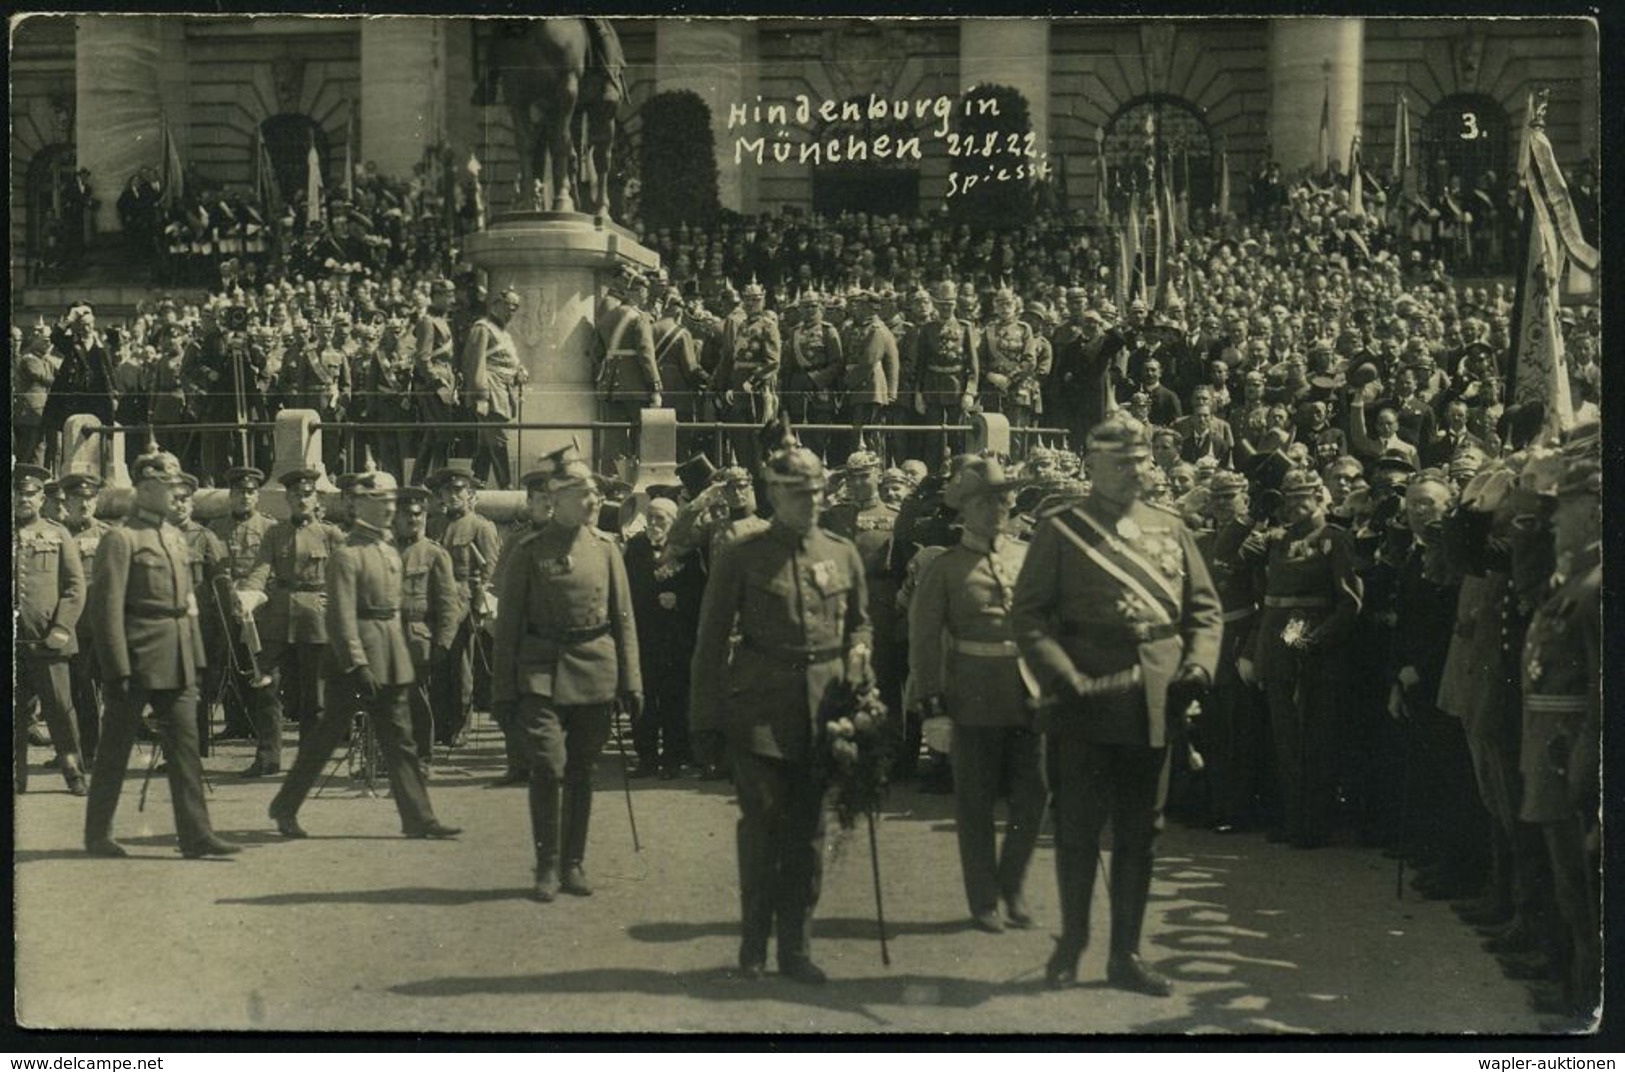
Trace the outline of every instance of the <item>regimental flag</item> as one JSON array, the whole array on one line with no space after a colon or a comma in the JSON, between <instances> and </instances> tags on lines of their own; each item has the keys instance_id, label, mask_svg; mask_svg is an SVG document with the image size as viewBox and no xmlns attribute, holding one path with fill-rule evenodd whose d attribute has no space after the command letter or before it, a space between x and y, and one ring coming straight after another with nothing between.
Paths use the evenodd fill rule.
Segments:
<instances>
[{"instance_id":1,"label":"regimental flag","mask_svg":"<svg viewBox=\"0 0 1625 1072\"><path fill-rule=\"evenodd\" d=\"M323 184L320 160L312 132L309 141L309 146L307 154L306 215L306 224L313 224L321 220L323 207Z\"/></svg>"},{"instance_id":2,"label":"regimental flag","mask_svg":"<svg viewBox=\"0 0 1625 1072\"><path fill-rule=\"evenodd\" d=\"M1316 159L1316 171L1321 176L1327 175L1330 168L1330 129L1329 82L1324 91L1317 142Z\"/></svg>"},{"instance_id":3,"label":"regimental flag","mask_svg":"<svg viewBox=\"0 0 1625 1072\"><path fill-rule=\"evenodd\" d=\"M1110 177L1104 154L1105 131L1103 127L1097 127L1095 133L1096 158L1095 156L1097 209L1102 224L1109 227L1111 220L1110 189L1109 185Z\"/></svg>"},{"instance_id":4,"label":"regimental flag","mask_svg":"<svg viewBox=\"0 0 1625 1072\"><path fill-rule=\"evenodd\" d=\"M256 169L256 195L260 203L260 211L268 218L279 211L281 198L279 189L262 132L257 132L256 143L257 164Z\"/></svg>"},{"instance_id":5,"label":"regimental flag","mask_svg":"<svg viewBox=\"0 0 1625 1072\"><path fill-rule=\"evenodd\" d=\"M1188 233L1190 229L1190 201L1191 193L1190 170L1190 162L1188 146L1181 144L1181 173L1182 184L1177 201L1177 215L1181 233Z\"/></svg>"},{"instance_id":6,"label":"regimental flag","mask_svg":"<svg viewBox=\"0 0 1625 1072\"><path fill-rule=\"evenodd\" d=\"M1145 271L1142 261L1142 229L1139 191L1135 190L1131 196L1128 213L1125 254L1129 269L1126 284L1125 300L1120 306L1120 310L1125 316L1127 312L1127 301L1137 296L1145 298Z\"/></svg>"},{"instance_id":7,"label":"regimental flag","mask_svg":"<svg viewBox=\"0 0 1625 1072\"><path fill-rule=\"evenodd\" d=\"M1215 207L1216 214L1220 219L1227 218L1230 214L1231 192L1231 180L1230 163L1227 147L1221 149L1221 170L1217 201Z\"/></svg>"},{"instance_id":8,"label":"regimental flag","mask_svg":"<svg viewBox=\"0 0 1625 1072\"><path fill-rule=\"evenodd\" d=\"M1349 211L1352 218L1357 220L1365 217L1362 143L1360 134L1357 130L1351 141L1350 154L1349 196L1350 206Z\"/></svg>"},{"instance_id":9,"label":"regimental flag","mask_svg":"<svg viewBox=\"0 0 1625 1072\"><path fill-rule=\"evenodd\" d=\"M166 116L162 118L161 135L161 176L160 205L167 211L184 196L184 172L177 146L175 142Z\"/></svg>"},{"instance_id":10,"label":"regimental flag","mask_svg":"<svg viewBox=\"0 0 1625 1072\"><path fill-rule=\"evenodd\" d=\"M1166 221L1164 231L1164 261L1177 249L1179 232L1177 204L1174 192L1174 173L1171 165L1163 169L1161 185L1162 203L1160 207L1160 214ZM1162 276L1159 268L1159 283Z\"/></svg>"},{"instance_id":11,"label":"regimental flag","mask_svg":"<svg viewBox=\"0 0 1625 1072\"><path fill-rule=\"evenodd\" d=\"M1399 96L1396 107L1395 136L1391 169L1391 181L1409 189L1407 174L1412 165L1410 119L1407 96L1402 92Z\"/></svg>"},{"instance_id":12,"label":"regimental flag","mask_svg":"<svg viewBox=\"0 0 1625 1072\"><path fill-rule=\"evenodd\" d=\"M1559 317L1562 278L1570 261L1587 272L1597 270L1599 252L1584 239L1561 171L1544 130L1546 105L1544 90L1538 97L1531 97L1519 168L1526 196L1527 258L1517 300L1511 397L1515 403L1541 402L1545 408L1545 434L1557 435L1573 427L1574 417Z\"/></svg>"}]
</instances>

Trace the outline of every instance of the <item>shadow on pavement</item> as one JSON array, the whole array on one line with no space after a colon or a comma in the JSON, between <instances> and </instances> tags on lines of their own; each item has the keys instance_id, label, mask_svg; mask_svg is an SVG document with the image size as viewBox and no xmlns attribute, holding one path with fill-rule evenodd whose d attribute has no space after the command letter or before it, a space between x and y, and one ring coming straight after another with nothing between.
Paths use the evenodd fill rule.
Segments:
<instances>
[{"instance_id":1,"label":"shadow on pavement","mask_svg":"<svg viewBox=\"0 0 1625 1072\"><path fill-rule=\"evenodd\" d=\"M215 903L270 907L296 905L353 904L458 906L498 901L530 899L531 888L472 890L423 887L394 887L380 889L325 891L299 891L251 897L217 899Z\"/></svg>"},{"instance_id":2,"label":"shadow on pavement","mask_svg":"<svg viewBox=\"0 0 1625 1072\"><path fill-rule=\"evenodd\" d=\"M656 943L684 942L702 938L719 936L738 937L740 925L736 919L721 921L639 923L628 926L626 933L635 940ZM855 939L878 940L878 927L873 918L836 917L832 918L815 918L812 926L814 940ZM970 920L899 921L888 919L886 926L888 938L910 935L940 935L966 932L973 929Z\"/></svg>"},{"instance_id":3,"label":"shadow on pavement","mask_svg":"<svg viewBox=\"0 0 1625 1072\"><path fill-rule=\"evenodd\" d=\"M1011 985L931 975L904 975L848 980L834 979L824 986L807 986L770 974L759 981L746 981L726 967L674 973L640 968L601 968L543 974L450 977L422 980L391 987L392 992L406 996L435 998L477 995L528 995L598 993L697 998L710 1002L776 1000L858 1015L881 1027L888 1022L876 1009L899 1007L974 1008L994 997L1013 992Z\"/></svg>"}]
</instances>

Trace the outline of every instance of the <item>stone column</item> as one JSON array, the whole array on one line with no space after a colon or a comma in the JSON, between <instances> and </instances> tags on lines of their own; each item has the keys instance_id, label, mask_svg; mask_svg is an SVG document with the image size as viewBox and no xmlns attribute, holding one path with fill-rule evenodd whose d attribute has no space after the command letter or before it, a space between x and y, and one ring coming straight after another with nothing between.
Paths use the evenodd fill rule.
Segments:
<instances>
[{"instance_id":1,"label":"stone column","mask_svg":"<svg viewBox=\"0 0 1625 1072\"><path fill-rule=\"evenodd\" d=\"M77 17L75 56L76 102L75 107L75 138L78 167L89 169L95 197L99 200L94 222L95 232L107 233L119 230L116 202L128 177L143 165L161 168L162 112L160 85L163 37L161 17L86 14ZM185 161L185 115L171 114L170 126Z\"/></svg>"},{"instance_id":2,"label":"stone column","mask_svg":"<svg viewBox=\"0 0 1625 1072\"><path fill-rule=\"evenodd\" d=\"M1362 105L1363 20L1356 18L1309 18L1278 18L1270 24L1269 53L1269 134L1273 155L1287 177L1316 162L1323 100L1329 100L1329 132L1328 159L1340 161L1346 171L1352 137L1359 125Z\"/></svg>"},{"instance_id":3,"label":"stone column","mask_svg":"<svg viewBox=\"0 0 1625 1072\"><path fill-rule=\"evenodd\" d=\"M498 216L486 231L468 236L465 255L474 266L488 273L488 291L492 296L512 286L518 293L522 304L508 326L530 380L524 389L523 422L591 422L598 419L598 401L593 378L593 343L598 299L621 264L628 263L646 271L658 265L658 256L617 225L598 226L587 217L571 213L511 213ZM591 453L592 437L589 431L537 431L510 434L510 447L518 456L512 468L516 477L531 468L541 454L569 443L574 434L587 455Z\"/></svg>"},{"instance_id":4,"label":"stone column","mask_svg":"<svg viewBox=\"0 0 1625 1072\"><path fill-rule=\"evenodd\" d=\"M373 160L382 175L409 175L422 158L426 147L443 140L446 134L446 30L442 19L409 17L371 18L361 21L361 99L359 104L360 140L358 164Z\"/></svg>"},{"instance_id":5,"label":"stone column","mask_svg":"<svg viewBox=\"0 0 1625 1072\"><path fill-rule=\"evenodd\" d=\"M1050 27L1048 19L960 19L959 85L962 92L982 82L1008 85L1020 91L1028 101L1031 126L1038 148L1048 154Z\"/></svg>"},{"instance_id":6,"label":"stone column","mask_svg":"<svg viewBox=\"0 0 1625 1072\"><path fill-rule=\"evenodd\" d=\"M754 210L754 172L733 163L734 136L726 129L730 105L754 102L757 35L754 23L746 20L691 20L663 17L656 25L655 91L660 92L687 90L697 93L710 107L721 207L742 213Z\"/></svg>"}]
</instances>

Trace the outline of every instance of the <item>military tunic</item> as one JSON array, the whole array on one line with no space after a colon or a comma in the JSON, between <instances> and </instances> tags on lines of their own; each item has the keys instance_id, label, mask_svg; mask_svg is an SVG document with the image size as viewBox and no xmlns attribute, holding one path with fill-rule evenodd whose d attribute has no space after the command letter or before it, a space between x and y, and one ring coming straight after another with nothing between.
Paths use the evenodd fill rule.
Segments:
<instances>
[{"instance_id":1,"label":"military tunic","mask_svg":"<svg viewBox=\"0 0 1625 1072\"><path fill-rule=\"evenodd\" d=\"M108 840L136 732L144 710L150 706L167 762L167 775L181 850L200 849L215 840L207 812L196 736L202 645L197 623L198 609L191 585L190 552L178 528L138 506L122 527L112 529L100 540L86 608L107 697L102 737L91 782L85 825L86 845Z\"/></svg>"},{"instance_id":2,"label":"military tunic","mask_svg":"<svg viewBox=\"0 0 1625 1072\"><path fill-rule=\"evenodd\" d=\"M1599 548L1592 548L1578 560L1535 614L1525 635L1522 664L1523 726L1520 768L1525 788L1520 818L1529 823L1566 822L1578 813L1577 803L1596 793L1601 722L1601 675L1602 657L1600 591L1602 576Z\"/></svg>"},{"instance_id":3,"label":"military tunic","mask_svg":"<svg viewBox=\"0 0 1625 1072\"><path fill-rule=\"evenodd\" d=\"M79 651L78 628L85 608L86 588L83 562L70 532L60 524L40 517L14 528L12 543L14 592L16 603L14 650L19 683L37 695L59 760L65 764L79 762L79 735L74 716L74 699L69 670L70 661ZM14 772L18 791L26 789L29 718L13 715Z\"/></svg>"},{"instance_id":4,"label":"military tunic","mask_svg":"<svg viewBox=\"0 0 1625 1072\"><path fill-rule=\"evenodd\" d=\"M896 523L899 515L898 508L876 498L865 503L848 502L835 505L825 512L820 524L827 530L852 541L863 559L868 597L868 609L873 638L872 664L881 698L890 711L901 711L902 686L907 670L908 624L900 618L896 599L898 586L892 577L889 567Z\"/></svg>"},{"instance_id":5,"label":"military tunic","mask_svg":"<svg viewBox=\"0 0 1625 1072\"><path fill-rule=\"evenodd\" d=\"M691 664L690 725L695 733L721 731L728 737L741 812L738 847L743 923L740 961L747 965L762 965L776 921L780 966L809 956L811 916L818 900L821 880L825 784L813 762L814 727L832 686L844 679L848 652L871 641L864 564L854 544L815 527L805 535L778 524L725 545L712 563Z\"/></svg>"},{"instance_id":6,"label":"military tunic","mask_svg":"<svg viewBox=\"0 0 1625 1072\"><path fill-rule=\"evenodd\" d=\"M1046 794L1041 771L1039 737L1034 728L1009 615L1027 546L1004 536L990 543L967 532L959 544L938 554L920 574L909 608L909 648L914 692L921 696L943 695L946 712L954 721L953 768L962 879L972 915L997 910L1000 899L1019 902L1039 829ZM995 850L995 806L1000 795L1009 797L1009 821L1001 853Z\"/></svg>"},{"instance_id":7,"label":"military tunic","mask_svg":"<svg viewBox=\"0 0 1625 1072\"><path fill-rule=\"evenodd\" d=\"M446 316L430 312L419 318L416 330L416 344L413 359L414 390L418 419L427 425L457 419L458 397L456 385L455 352L451 323ZM453 437L451 433L431 427L425 427L414 465L414 483L421 484L423 477L446 465Z\"/></svg>"},{"instance_id":8,"label":"military tunic","mask_svg":"<svg viewBox=\"0 0 1625 1072\"><path fill-rule=\"evenodd\" d=\"M613 538L590 526L561 526L550 521L515 545L511 560L504 568L493 647L492 705L507 709L529 770L532 831L539 865L580 866L585 856L592 800L594 764L609 736L616 698L641 692L639 646L627 572Z\"/></svg>"},{"instance_id":9,"label":"military tunic","mask_svg":"<svg viewBox=\"0 0 1625 1072\"><path fill-rule=\"evenodd\" d=\"M725 320L722 341L722 356L713 379L713 389L721 394L733 393L731 403L724 397L718 416L720 420L758 426L776 416L778 404L776 389L780 369L782 342L778 318L772 311L762 310L738 320ZM729 432L729 441L738 464L754 473L759 466L761 450L754 428L748 431Z\"/></svg>"},{"instance_id":10,"label":"military tunic","mask_svg":"<svg viewBox=\"0 0 1625 1072\"><path fill-rule=\"evenodd\" d=\"M252 735L251 698L244 690L253 680L244 680L240 675L254 676L253 669L259 662L260 653L256 651L251 658L243 637L243 619L237 607L229 601L225 608L227 619L224 659L214 661L209 677L225 675L225 737ZM256 511L242 517L230 515L214 519L207 526L224 545L225 555L222 572L226 580L225 589L238 588L249 578L258 563L260 547L275 522L270 516ZM222 591L221 596L224 602L230 592ZM205 689L212 694L216 689Z\"/></svg>"},{"instance_id":11,"label":"military tunic","mask_svg":"<svg viewBox=\"0 0 1625 1072\"><path fill-rule=\"evenodd\" d=\"M1237 669L1240 658L1251 658L1264 582L1258 563L1248 560L1241 547L1253 529L1244 518L1196 535L1197 545L1207 564L1223 607L1224 634L1211 694L1196 730L1207 765L1214 819L1221 823L1242 823L1258 817L1261 801L1266 797L1264 752L1267 746L1267 711L1256 687L1241 680Z\"/></svg>"},{"instance_id":12,"label":"military tunic","mask_svg":"<svg viewBox=\"0 0 1625 1072\"><path fill-rule=\"evenodd\" d=\"M468 725L475 689L475 646L490 644L483 636L491 577L501 555L500 541L494 523L470 509L452 519L439 514L429 521L428 536L449 551L457 589L459 618L444 674L436 675L431 682L430 706L436 718L435 740L442 745L453 745Z\"/></svg>"},{"instance_id":13,"label":"military tunic","mask_svg":"<svg viewBox=\"0 0 1625 1072\"><path fill-rule=\"evenodd\" d=\"M320 721L325 704L322 653L328 639L326 625L326 572L331 558L346 537L335 525L309 518L299 521L277 521L267 528L261 540L255 565L238 587L244 591L265 593L266 601L255 613L261 641L260 670L270 679L254 690L252 715L260 763L270 771L280 770L284 708L279 683L286 674L289 683L288 696L302 732Z\"/></svg>"},{"instance_id":14,"label":"military tunic","mask_svg":"<svg viewBox=\"0 0 1625 1072\"><path fill-rule=\"evenodd\" d=\"M434 720L430 702L433 677L447 672L451 652L462 616L460 597L449 552L434 541L423 538L398 545L402 563L402 618L413 663L415 681L408 693L414 740L420 759L430 758L434 739Z\"/></svg>"},{"instance_id":15,"label":"military tunic","mask_svg":"<svg viewBox=\"0 0 1625 1072\"><path fill-rule=\"evenodd\" d=\"M474 476L482 482L489 477L498 488L507 488L511 482L507 431L502 426L518 416L523 372L515 342L506 328L487 318L479 318L471 328L466 341L462 369L462 382L465 403L485 426L479 430L473 465Z\"/></svg>"},{"instance_id":16,"label":"military tunic","mask_svg":"<svg viewBox=\"0 0 1625 1072\"><path fill-rule=\"evenodd\" d=\"M661 394L663 385L655 354L652 325L648 314L631 303L623 301L601 314L595 328L599 354L596 379L600 401L600 413L604 421L637 425L642 410ZM600 451L603 464L611 466L621 457L637 457L638 447L634 431L616 428L602 430Z\"/></svg>"},{"instance_id":17,"label":"military tunic","mask_svg":"<svg viewBox=\"0 0 1625 1072\"><path fill-rule=\"evenodd\" d=\"M93 763L100 737L102 702L99 685L100 675L96 662L89 621L81 615L77 628L77 650L68 660L68 670L82 758L86 765ZM113 526L91 517L81 528L68 527L81 558L85 578L92 576L96 551L102 538Z\"/></svg>"},{"instance_id":18,"label":"military tunic","mask_svg":"<svg viewBox=\"0 0 1625 1072\"><path fill-rule=\"evenodd\" d=\"M343 544L335 550L326 572L326 645L329 686L339 694L312 730L303 735L293 768L269 808L274 817L295 817L308 793L349 730L354 712L365 712L372 724L404 833L415 836L436 823L413 737L407 692L416 679L402 616L402 559L384 532L357 521ZM361 687L357 670L368 669L375 685L370 693Z\"/></svg>"},{"instance_id":19,"label":"military tunic","mask_svg":"<svg viewBox=\"0 0 1625 1072\"><path fill-rule=\"evenodd\" d=\"M1006 321L989 321L979 332L978 349L982 355L981 374L981 400L984 411L1005 414L1014 427L1030 426L1034 411L1041 398L1038 365L1038 340L1030 325L1018 319Z\"/></svg>"}]
</instances>

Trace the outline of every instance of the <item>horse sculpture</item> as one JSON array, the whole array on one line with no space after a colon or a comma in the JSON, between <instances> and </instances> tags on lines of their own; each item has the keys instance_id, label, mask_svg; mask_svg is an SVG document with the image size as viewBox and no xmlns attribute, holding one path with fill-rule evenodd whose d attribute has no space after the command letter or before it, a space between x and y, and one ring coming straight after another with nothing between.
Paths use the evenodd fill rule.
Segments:
<instances>
[{"instance_id":1,"label":"horse sculpture","mask_svg":"<svg viewBox=\"0 0 1625 1072\"><path fill-rule=\"evenodd\" d=\"M518 153L521 204L574 213L578 201L585 201L593 216L609 217L608 185L617 111L624 92L620 79L620 45L606 19L540 18L505 21L494 36L487 58L486 78L475 98L476 104L492 104L497 84L511 115ZM578 156L577 144L587 143L591 151L585 159Z\"/></svg>"}]
</instances>

